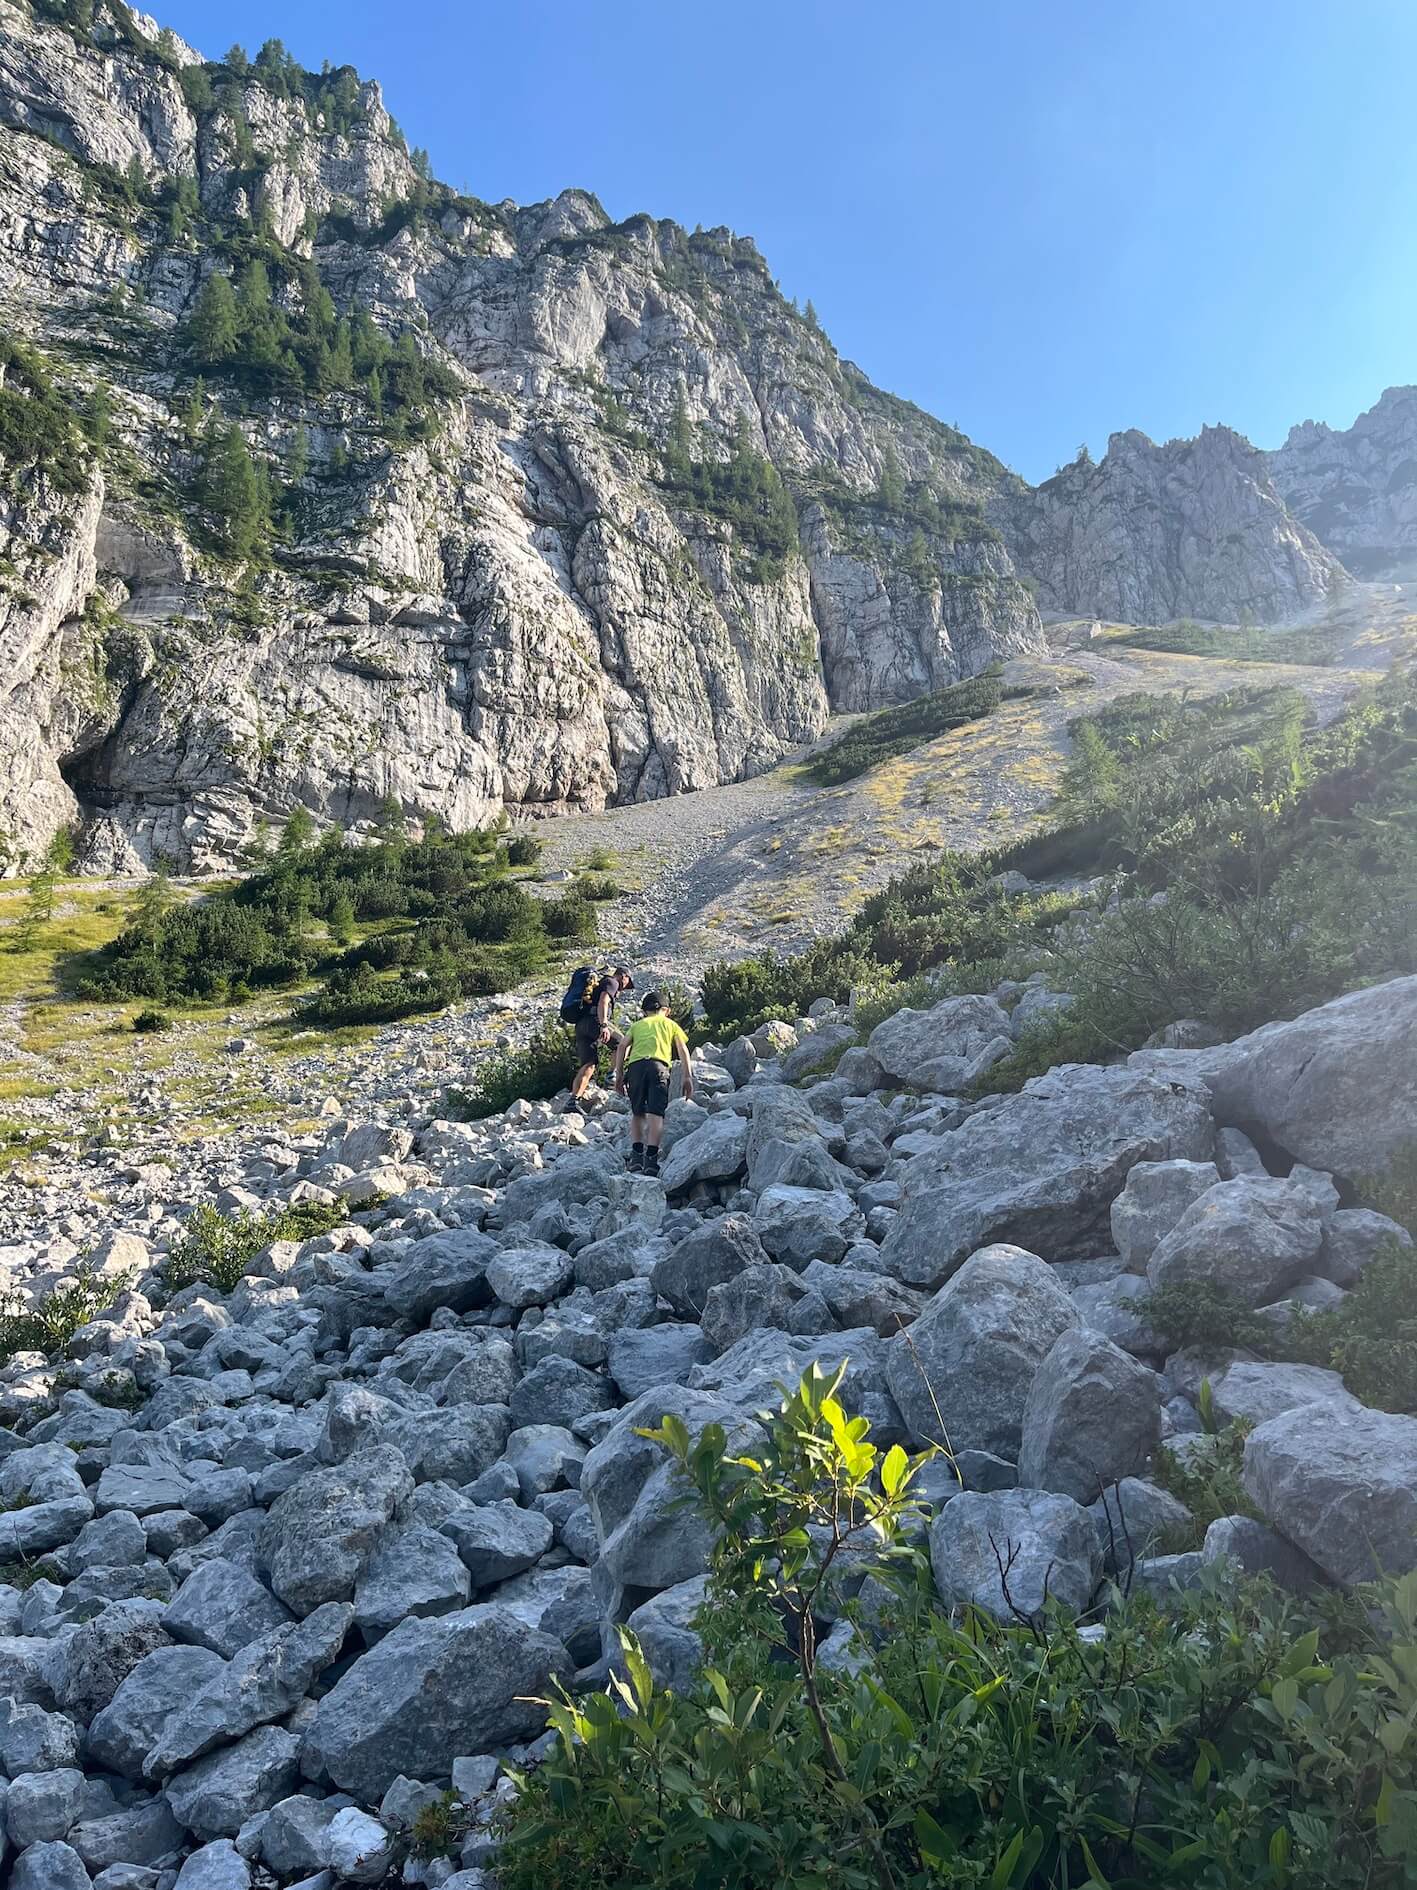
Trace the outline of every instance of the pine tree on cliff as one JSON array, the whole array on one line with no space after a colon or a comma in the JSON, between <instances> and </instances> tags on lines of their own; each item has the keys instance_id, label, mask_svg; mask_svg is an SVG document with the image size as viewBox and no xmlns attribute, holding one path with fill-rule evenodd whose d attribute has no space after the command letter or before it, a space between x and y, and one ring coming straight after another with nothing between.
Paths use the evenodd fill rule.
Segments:
<instances>
[{"instance_id":1,"label":"pine tree on cliff","mask_svg":"<svg viewBox=\"0 0 1417 1890\"><path fill-rule=\"evenodd\" d=\"M236 297L229 277L216 271L205 281L188 326L189 350L194 360L203 366L215 366L234 358L239 347L240 321Z\"/></svg>"}]
</instances>

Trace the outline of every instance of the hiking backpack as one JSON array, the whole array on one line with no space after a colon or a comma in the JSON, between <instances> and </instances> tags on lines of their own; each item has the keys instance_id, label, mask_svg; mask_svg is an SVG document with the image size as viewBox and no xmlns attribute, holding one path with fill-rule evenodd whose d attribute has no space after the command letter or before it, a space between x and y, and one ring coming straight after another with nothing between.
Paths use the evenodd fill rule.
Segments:
<instances>
[{"instance_id":1,"label":"hiking backpack","mask_svg":"<svg viewBox=\"0 0 1417 1890\"><path fill-rule=\"evenodd\" d=\"M566 991L561 1001L559 1013L560 1019L564 1024L575 1024L588 1008L594 1004L598 989L599 979L593 966L581 966L574 971Z\"/></svg>"}]
</instances>

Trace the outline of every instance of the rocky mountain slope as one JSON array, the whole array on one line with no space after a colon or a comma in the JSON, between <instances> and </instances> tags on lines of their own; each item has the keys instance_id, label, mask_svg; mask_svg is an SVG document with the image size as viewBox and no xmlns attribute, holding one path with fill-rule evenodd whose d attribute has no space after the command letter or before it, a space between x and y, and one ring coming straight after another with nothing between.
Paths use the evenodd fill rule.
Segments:
<instances>
[{"instance_id":1,"label":"rocky mountain slope","mask_svg":"<svg viewBox=\"0 0 1417 1890\"><path fill-rule=\"evenodd\" d=\"M483 1890L497 1854L496 1815L516 1788L500 1769L544 1752L539 1696L556 1674L594 1685L628 1621L662 1685L691 1684L709 1535L679 1508L672 1470L635 1429L674 1411L694 1434L713 1421L735 1432L811 1362L849 1361L842 1398L886 1441L925 1446L946 1425L958 1470L927 1485L930 1561L941 1598L993 1610L1090 1607L1110 1574L1160 1600L1228 1565L1303 1592L1417 1564L1417 1420L1366 1407L1327 1369L1176 1350L1146 1318L1150 1288L1217 1283L1280 1323L1299 1305L1337 1305L1400 1227L1342 1202L1353 1174L1396 1157L1410 1130L1417 979L1370 988L1227 1045L1051 1070L1016 1095L966 1102L953 1092L1006 1053L1045 993L1015 985L890 1016L859 1046L855 1026L830 1004L695 1058L696 1098L671 1104L662 1179L629 1175L621 1104L587 1125L524 1102L484 1125L445 1122L406 1090L356 1119L331 1102L309 1132L236 1141L180 1171L139 1163L2 1259L33 1291L70 1275L78 1236L121 1295L72 1336L67 1364L21 1353L0 1371L0 1632L0 1855L17 1890L183 1884L246 1890L254 1883L404 1882ZM219 1208L320 1213L327 1232L268 1241L237 1276L178 1284L192 1203L215 1192ZM1216 1454L1210 1423L1244 1419L1243 1503L1175 1553L1165 1543L1193 1519L1152 1477L1162 1443L1199 1473ZM869 1636L839 1616L821 1623L825 1664L869 1659ZM451 1789L435 1855L405 1859L415 1818Z\"/></svg>"},{"instance_id":2,"label":"rocky mountain slope","mask_svg":"<svg viewBox=\"0 0 1417 1890\"><path fill-rule=\"evenodd\" d=\"M500 807L536 813L681 791L750 774L820 732L829 708L864 708L931 689L1038 642L1038 613L983 505L1019 481L957 433L873 388L778 291L751 240L635 217L615 226L583 191L527 208L480 203L435 184L405 147L373 84L302 72L275 52L245 70L211 64L110 0L96 8L2 0L0 31L0 320L44 344L38 371L86 430L59 469L33 458L6 471L1 619L1 828L29 848L77 814L89 819L88 857L111 865L164 853L197 870L229 857L258 819L300 800L339 823L371 815L386 797L463 826ZM20 365L8 385L22 399L38 378Z\"/></svg>"},{"instance_id":3,"label":"rocky mountain slope","mask_svg":"<svg viewBox=\"0 0 1417 1890\"><path fill-rule=\"evenodd\" d=\"M1391 387L1345 431L1310 420L1292 428L1283 446L1266 456L1271 481L1295 516L1359 577L1409 577L1417 557L1417 387Z\"/></svg>"},{"instance_id":4,"label":"rocky mountain slope","mask_svg":"<svg viewBox=\"0 0 1417 1890\"><path fill-rule=\"evenodd\" d=\"M1347 580L1342 564L1308 527L1292 516L1267 472L1265 456L1227 427L1208 427L1195 439L1156 444L1137 430L1114 434L1100 464L1082 456L1036 489L1002 501L1015 554L1037 581L1043 610L1062 616L1086 614L1121 622L1158 623L1186 614L1207 620L1273 622L1319 605Z\"/></svg>"}]
</instances>

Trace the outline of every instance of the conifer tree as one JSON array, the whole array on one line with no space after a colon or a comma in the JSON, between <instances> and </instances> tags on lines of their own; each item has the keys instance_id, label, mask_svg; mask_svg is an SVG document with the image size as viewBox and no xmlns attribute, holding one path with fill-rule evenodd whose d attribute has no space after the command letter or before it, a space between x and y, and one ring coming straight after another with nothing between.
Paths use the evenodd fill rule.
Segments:
<instances>
[{"instance_id":1,"label":"conifer tree","mask_svg":"<svg viewBox=\"0 0 1417 1890\"><path fill-rule=\"evenodd\" d=\"M296 429L292 440L290 453L286 469L287 480L292 485L299 485L307 475L310 461L309 435L305 426L301 423Z\"/></svg>"},{"instance_id":2,"label":"conifer tree","mask_svg":"<svg viewBox=\"0 0 1417 1890\"><path fill-rule=\"evenodd\" d=\"M237 353L240 336L240 317L236 297L229 277L218 271L206 278L188 325L189 348L194 359L202 365L215 366L232 359Z\"/></svg>"},{"instance_id":3,"label":"conifer tree","mask_svg":"<svg viewBox=\"0 0 1417 1890\"><path fill-rule=\"evenodd\" d=\"M277 857L289 859L300 855L312 844L315 836L315 824L309 810L301 803L297 803L292 809L283 828L277 850Z\"/></svg>"}]
</instances>

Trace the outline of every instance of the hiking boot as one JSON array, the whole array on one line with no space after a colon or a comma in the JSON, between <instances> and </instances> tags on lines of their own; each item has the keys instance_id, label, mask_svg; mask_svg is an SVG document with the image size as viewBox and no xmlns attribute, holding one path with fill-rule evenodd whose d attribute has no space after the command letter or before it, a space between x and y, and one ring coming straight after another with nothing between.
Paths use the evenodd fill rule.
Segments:
<instances>
[{"instance_id":1,"label":"hiking boot","mask_svg":"<svg viewBox=\"0 0 1417 1890\"><path fill-rule=\"evenodd\" d=\"M658 1178L660 1170L658 1149L646 1149L644 1153L641 1172L649 1177Z\"/></svg>"},{"instance_id":2,"label":"hiking boot","mask_svg":"<svg viewBox=\"0 0 1417 1890\"><path fill-rule=\"evenodd\" d=\"M629 1174L643 1174L645 1170L645 1155L643 1149L632 1149L627 1157L626 1169Z\"/></svg>"},{"instance_id":3,"label":"hiking boot","mask_svg":"<svg viewBox=\"0 0 1417 1890\"><path fill-rule=\"evenodd\" d=\"M561 1112L563 1116L583 1116L584 1112L577 1098L570 1098Z\"/></svg>"}]
</instances>

